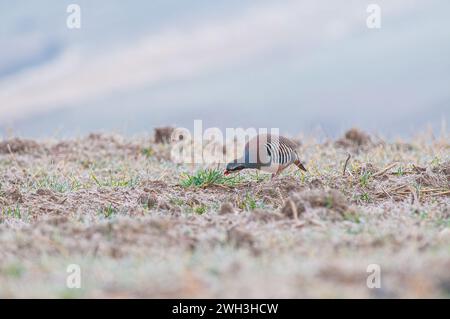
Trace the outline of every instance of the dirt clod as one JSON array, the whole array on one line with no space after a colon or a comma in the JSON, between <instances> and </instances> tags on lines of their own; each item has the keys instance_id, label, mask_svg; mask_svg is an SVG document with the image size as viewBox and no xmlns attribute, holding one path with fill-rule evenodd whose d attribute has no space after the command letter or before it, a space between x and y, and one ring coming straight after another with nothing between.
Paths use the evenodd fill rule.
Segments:
<instances>
[{"instance_id":1,"label":"dirt clod","mask_svg":"<svg viewBox=\"0 0 450 319\"><path fill-rule=\"evenodd\" d=\"M172 206L170 204L163 200L161 200L158 205L158 209L163 210L169 210L169 212L172 208Z\"/></svg>"},{"instance_id":2,"label":"dirt clod","mask_svg":"<svg viewBox=\"0 0 450 319\"><path fill-rule=\"evenodd\" d=\"M158 199L156 195L154 194L152 194L148 196L147 203L147 207L150 209L154 208L158 203Z\"/></svg>"},{"instance_id":3,"label":"dirt clod","mask_svg":"<svg viewBox=\"0 0 450 319\"><path fill-rule=\"evenodd\" d=\"M222 204L220 208L219 214L221 214L222 215L235 213L235 211L233 205L231 203L227 202L227 203Z\"/></svg>"},{"instance_id":4,"label":"dirt clod","mask_svg":"<svg viewBox=\"0 0 450 319\"><path fill-rule=\"evenodd\" d=\"M23 196L19 189L12 189L5 192L5 197L14 203L23 203Z\"/></svg>"},{"instance_id":5,"label":"dirt clod","mask_svg":"<svg viewBox=\"0 0 450 319\"><path fill-rule=\"evenodd\" d=\"M258 221L267 223L277 221L283 219L283 217L281 214L261 209L256 209L252 211L252 212L249 219L253 221Z\"/></svg>"},{"instance_id":6,"label":"dirt clod","mask_svg":"<svg viewBox=\"0 0 450 319\"><path fill-rule=\"evenodd\" d=\"M155 208L158 203L158 197L153 193L144 193L138 196L138 203L141 205L145 206L149 209Z\"/></svg>"},{"instance_id":7,"label":"dirt clod","mask_svg":"<svg viewBox=\"0 0 450 319\"><path fill-rule=\"evenodd\" d=\"M171 139L171 136L174 130L174 128L172 127L162 127L158 128L155 128L154 131L154 142L157 144L166 144L170 143Z\"/></svg>"},{"instance_id":8,"label":"dirt clod","mask_svg":"<svg viewBox=\"0 0 450 319\"><path fill-rule=\"evenodd\" d=\"M233 227L227 231L227 242L231 245L237 248L248 248L253 249L254 247L255 241L252 235L248 232L238 227Z\"/></svg>"},{"instance_id":9,"label":"dirt clod","mask_svg":"<svg viewBox=\"0 0 450 319\"><path fill-rule=\"evenodd\" d=\"M342 137L336 141L336 144L345 148L357 148L369 146L372 142L370 135L361 130L356 128L352 128L345 133L343 137Z\"/></svg>"},{"instance_id":10,"label":"dirt clod","mask_svg":"<svg viewBox=\"0 0 450 319\"><path fill-rule=\"evenodd\" d=\"M20 154L29 153L35 151L39 149L39 144L34 141L30 140L23 139L17 138L12 138L14 139L6 140L0 142L0 154L16 153Z\"/></svg>"},{"instance_id":11,"label":"dirt clod","mask_svg":"<svg viewBox=\"0 0 450 319\"><path fill-rule=\"evenodd\" d=\"M433 172L441 175L446 178L449 183L450 183L450 161L447 161L439 165L433 169Z\"/></svg>"},{"instance_id":12,"label":"dirt clod","mask_svg":"<svg viewBox=\"0 0 450 319\"><path fill-rule=\"evenodd\" d=\"M342 214L348 209L348 201L342 193L336 190L312 190L310 191L305 191L293 194L287 199L281 211L282 214L290 218L297 216L312 208L324 208Z\"/></svg>"},{"instance_id":13,"label":"dirt clod","mask_svg":"<svg viewBox=\"0 0 450 319\"><path fill-rule=\"evenodd\" d=\"M44 196L53 196L53 192L51 190L47 189L38 189L36 192L37 195Z\"/></svg>"},{"instance_id":14,"label":"dirt clod","mask_svg":"<svg viewBox=\"0 0 450 319\"><path fill-rule=\"evenodd\" d=\"M446 162L437 166L432 169L427 169L419 171L415 177L416 183L422 185L426 186L439 187L448 187L450 180L450 162Z\"/></svg>"}]
</instances>

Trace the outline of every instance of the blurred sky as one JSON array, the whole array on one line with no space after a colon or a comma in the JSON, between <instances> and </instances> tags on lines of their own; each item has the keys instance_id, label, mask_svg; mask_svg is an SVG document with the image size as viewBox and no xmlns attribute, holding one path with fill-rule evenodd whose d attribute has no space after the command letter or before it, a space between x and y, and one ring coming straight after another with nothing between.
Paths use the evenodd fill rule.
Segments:
<instances>
[{"instance_id":1,"label":"blurred sky","mask_svg":"<svg viewBox=\"0 0 450 319\"><path fill-rule=\"evenodd\" d=\"M178 0L125 1L113 0L64 0L16 1L0 0L0 135L12 132L17 135L33 137L80 135L91 131L112 130L127 134L151 130L154 126L175 125L191 128L195 119L203 119L205 127L275 127L286 133L310 132L319 127L329 136L334 136L350 126L357 126L385 136L408 136L430 124L438 131L442 122L449 122L450 109L450 2L446 0L308 0L287 1L209 0L184 1ZM66 8L71 2L81 5L82 27L78 31L66 28ZM367 8L368 3L378 3L382 9L382 28L378 30L366 28Z\"/></svg>"}]
</instances>

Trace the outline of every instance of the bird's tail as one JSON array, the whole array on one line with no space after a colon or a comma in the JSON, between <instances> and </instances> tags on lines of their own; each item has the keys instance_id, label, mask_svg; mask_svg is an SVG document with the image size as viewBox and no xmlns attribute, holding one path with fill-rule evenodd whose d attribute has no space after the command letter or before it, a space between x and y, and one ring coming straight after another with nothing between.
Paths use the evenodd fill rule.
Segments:
<instances>
[{"instance_id":1,"label":"bird's tail","mask_svg":"<svg viewBox=\"0 0 450 319\"><path fill-rule=\"evenodd\" d=\"M304 171L306 172L307 170L300 161L300 159L299 161L298 159L294 161L294 163L299 169Z\"/></svg>"}]
</instances>

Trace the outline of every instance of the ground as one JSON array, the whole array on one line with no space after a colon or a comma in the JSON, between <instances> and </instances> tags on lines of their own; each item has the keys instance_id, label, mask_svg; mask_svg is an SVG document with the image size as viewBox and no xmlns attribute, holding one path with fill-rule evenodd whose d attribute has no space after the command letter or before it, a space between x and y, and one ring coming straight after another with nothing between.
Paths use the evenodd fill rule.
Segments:
<instances>
[{"instance_id":1,"label":"ground","mask_svg":"<svg viewBox=\"0 0 450 319\"><path fill-rule=\"evenodd\" d=\"M10 138L0 141L0 297L53 297L62 298L95 297L192 297L302 298L306 297L343 298L450 297L450 142L444 133L439 137L423 134L408 141L387 142L352 129L342 139L319 142L310 137L298 138L299 152L309 172L304 173L293 167L274 179L254 171L241 172L226 180L215 170L198 171L200 167L176 163L170 158L171 141L162 139L156 144L152 136L126 137L113 134L95 134L70 140L33 140ZM66 285L74 264L80 267L81 289L71 289ZM380 288L368 288L367 278L373 274L374 264L380 266Z\"/></svg>"}]
</instances>

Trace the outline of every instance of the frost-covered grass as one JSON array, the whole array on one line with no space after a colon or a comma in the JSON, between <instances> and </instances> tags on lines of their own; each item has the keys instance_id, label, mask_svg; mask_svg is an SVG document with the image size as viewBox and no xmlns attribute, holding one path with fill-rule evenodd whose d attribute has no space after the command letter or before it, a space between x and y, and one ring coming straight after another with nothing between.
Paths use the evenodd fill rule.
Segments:
<instances>
[{"instance_id":1,"label":"frost-covered grass","mask_svg":"<svg viewBox=\"0 0 450 319\"><path fill-rule=\"evenodd\" d=\"M17 139L0 142L0 297L48 297L67 298L90 297L390 297L450 297L450 166L450 145L446 136L438 138L422 135L409 141L387 142L353 132L338 141L317 142L311 138L302 138L299 152L309 172L305 173L292 167L272 181L267 174L254 171L243 171L230 177L222 176L223 166L205 167L172 163L170 159L170 145L153 144L149 138L125 138L120 136L95 134L74 140L32 141ZM82 272L82 290L66 288L67 265L80 264ZM381 265L382 283L381 289L369 289L366 284L369 264Z\"/></svg>"}]
</instances>

